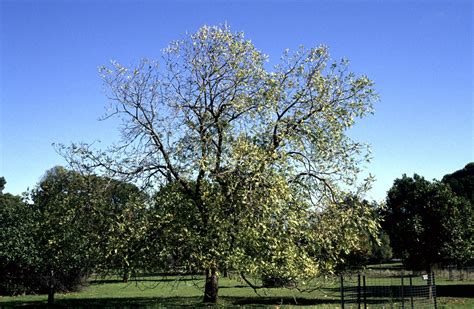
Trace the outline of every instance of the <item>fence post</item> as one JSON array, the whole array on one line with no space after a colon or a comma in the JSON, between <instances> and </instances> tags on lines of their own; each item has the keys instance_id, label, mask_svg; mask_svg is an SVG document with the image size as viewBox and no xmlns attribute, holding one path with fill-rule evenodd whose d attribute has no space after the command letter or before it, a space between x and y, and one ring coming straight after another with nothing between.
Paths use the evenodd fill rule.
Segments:
<instances>
[{"instance_id":1,"label":"fence post","mask_svg":"<svg viewBox=\"0 0 474 309\"><path fill-rule=\"evenodd\" d=\"M364 274L363 276L363 289L364 305L364 309L367 309L366 291L366 278Z\"/></svg>"},{"instance_id":2,"label":"fence post","mask_svg":"<svg viewBox=\"0 0 474 309\"><path fill-rule=\"evenodd\" d=\"M358 273L358 278L357 293L357 297L358 309L362 308L361 307L361 282L360 273Z\"/></svg>"},{"instance_id":3,"label":"fence post","mask_svg":"<svg viewBox=\"0 0 474 309\"><path fill-rule=\"evenodd\" d=\"M343 280L344 282L343 276L341 273L340 280L340 285L341 301L341 309L344 309L344 285Z\"/></svg>"},{"instance_id":4,"label":"fence post","mask_svg":"<svg viewBox=\"0 0 474 309\"><path fill-rule=\"evenodd\" d=\"M410 290L409 288L410 293L410 297L411 309L414 309L413 296L413 290L412 279L412 275L409 276Z\"/></svg>"},{"instance_id":5,"label":"fence post","mask_svg":"<svg viewBox=\"0 0 474 309\"><path fill-rule=\"evenodd\" d=\"M401 277L401 295L402 309L406 308L404 306L404 276L402 272Z\"/></svg>"},{"instance_id":6,"label":"fence post","mask_svg":"<svg viewBox=\"0 0 474 309\"><path fill-rule=\"evenodd\" d=\"M437 309L437 298L435 279L435 275L433 271L431 274L432 278L431 283L432 285L431 289L432 288L434 300L434 308Z\"/></svg>"}]
</instances>

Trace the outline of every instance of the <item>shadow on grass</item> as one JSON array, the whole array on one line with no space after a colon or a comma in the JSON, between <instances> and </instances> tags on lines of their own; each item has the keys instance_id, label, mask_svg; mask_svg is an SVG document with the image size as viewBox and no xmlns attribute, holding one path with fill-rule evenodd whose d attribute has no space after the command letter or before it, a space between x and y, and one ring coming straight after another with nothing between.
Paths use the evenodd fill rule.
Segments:
<instances>
[{"instance_id":1,"label":"shadow on grass","mask_svg":"<svg viewBox=\"0 0 474 309\"><path fill-rule=\"evenodd\" d=\"M401 286L382 285L378 286L372 285L365 287L365 293L366 297L401 297L403 294L405 298L412 296L417 297L425 295L429 295L429 286L424 286L420 285L409 287L411 286L403 286L403 293ZM439 297L461 297L474 298L474 284L466 284L464 285L436 285L436 295ZM349 295L353 298L357 296L357 286L350 286L344 288L345 293ZM339 293L339 288L322 288L329 293ZM361 288L361 298L364 295Z\"/></svg>"},{"instance_id":2,"label":"shadow on grass","mask_svg":"<svg viewBox=\"0 0 474 309\"><path fill-rule=\"evenodd\" d=\"M201 279L191 278L172 278L162 277L156 278L133 278L129 279L126 283L141 282L175 282L179 281L179 282L200 280ZM124 283L123 280L119 279L94 279L87 282L90 284L101 284L120 283Z\"/></svg>"},{"instance_id":3,"label":"shadow on grass","mask_svg":"<svg viewBox=\"0 0 474 309\"><path fill-rule=\"evenodd\" d=\"M307 306L311 305L332 304L338 304L341 302L339 300L317 299L300 298L284 297L260 297L257 296L253 297L240 298L230 297L221 297L230 303L234 305L238 305L240 306L245 305L245 307L250 306L271 306L272 309L277 305L302 305Z\"/></svg>"},{"instance_id":4,"label":"shadow on grass","mask_svg":"<svg viewBox=\"0 0 474 309\"><path fill-rule=\"evenodd\" d=\"M436 288L437 296L442 297L465 297L474 298L474 285L472 284L467 284L465 285L437 285Z\"/></svg>"},{"instance_id":5,"label":"shadow on grass","mask_svg":"<svg viewBox=\"0 0 474 309\"><path fill-rule=\"evenodd\" d=\"M137 297L131 298L110 298L88 299L58 299L53 306L48 306L45 301L41 302L27 302L21 301L15 302L1 303L0 308L7 308L18 307L25 308L73 308L77 309L88 308L119 308L123 309L136 308L147 308L151 309L158 308L207 308L211 307L240 308L244 306L247 308L275 308L276 305L309 305L332 304L339 303L339 300L327 300L309 299L270 297L224 297L219 297L219 304L216 306L202 303L202 297L170 297L148 298L141 298Z\"/></svg>"}]
</instances>

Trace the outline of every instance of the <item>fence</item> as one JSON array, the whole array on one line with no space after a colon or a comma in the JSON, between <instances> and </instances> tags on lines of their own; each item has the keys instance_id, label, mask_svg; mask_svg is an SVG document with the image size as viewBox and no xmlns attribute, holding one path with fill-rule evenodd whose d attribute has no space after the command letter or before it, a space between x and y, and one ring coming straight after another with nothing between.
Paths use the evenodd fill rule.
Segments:
<instances>
[{"instance_id":1,"label":"fence","mask_svg":"<svg viewBox=\"0 0 474 309\"><path fill-rule=\"evenodd\" d=\"M465 281L474 280L474 266L469 266L459 267L455 265L449 265L442 268L436 269L434 271L436 275L437 278L442 278L451 281Z\"/></svg>"},{"instance_id":2,"label":"fence","mask_svg":"<svg viewBox=\"0 0 474 309\"><path fill-rule=\"evenodd\" d=\"M432 274L416 276L414 275L405 275L377 276L372 274L368 276L364 274L347 274L340 277L341 308L345 309L350 308L362 308L366 309L375 308L408 308L437 308L435 277L433 273Z\"/></svg>"}]
</instances>

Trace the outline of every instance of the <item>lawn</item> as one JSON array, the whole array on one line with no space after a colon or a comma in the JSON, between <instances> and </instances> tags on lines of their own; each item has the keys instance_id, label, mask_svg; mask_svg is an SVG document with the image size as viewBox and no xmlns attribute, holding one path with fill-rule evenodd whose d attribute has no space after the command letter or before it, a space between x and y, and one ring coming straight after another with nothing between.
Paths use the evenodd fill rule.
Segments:
<instances>
[{"instance_id":1,"label":"lawn","mask_svg":"<svg viewBox=\"0 0 474 309\"><path fill-rule=\"evenodd\" d=\"M56 295L56 303L58 308L150 308L203 307L202 301L202 287L204 282L202 278L187 276L176 277L172 276L150 277L138 278L127 283L123 283L111 278L105 280L91 279L88 286L80 292ZM301 307L322 309L340 308L340 296L338 290L338 282L334 280L316 281L310 284L315 287L320 286L315 291L301 292L297 290L284 288L259 290L257 295L254 290L235 278L220 278L219 307L285 308ZM26 295L28 296L0 297L0 307L5 308L19 306L30 308L37 307L46 307L46 295ZM474 298L438 297L438 308L474 308ZM462 282L462 287L474 288L474 282ZM372 305L368 308L383 308ZM351 308L347 304L345 308Z\"/></svg>"}]
</instances>

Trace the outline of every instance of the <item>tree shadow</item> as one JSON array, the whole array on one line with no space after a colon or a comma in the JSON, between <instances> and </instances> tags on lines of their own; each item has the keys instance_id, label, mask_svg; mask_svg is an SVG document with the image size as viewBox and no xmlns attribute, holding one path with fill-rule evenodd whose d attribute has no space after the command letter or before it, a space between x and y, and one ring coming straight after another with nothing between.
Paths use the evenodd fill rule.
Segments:
<instances>
[{"instance_id":1,"label":"tree shadow","mask_svg":"<svg viewBox=\"0 0 474 309\"><path fill-rule=\"evenodd\" d=\"M436 288L436 292L437 296L444 297L462 297L473 298L474 296L474 284L466 284L462 285L437 285Z\"/></svg>"},{"instance_id":2,"label":"tree shadow","mask_svg":"<svg viewBox=\"0 0 474 309\"><path fill-rule=\"evenodd\" d=\"M158 308L209 308L217 306L202 303L202 297L166 297L146 298L134 297L132 298L103 298L91 299L87 298L81 299L58 299L54 305L47 306L46 301L37 301L33 302L15 301L0 303L0 308L11 308L15 307L28 308L70 308L74 309L97 308L118 308L122 309L141 308L153 309ZM219 298L219 303L217 307L234 308L242 308L242 306L249 308L275 308L276 305L305 305L338 304L340 300L329 300L282 297L230 297L224 296Z\"/></svg>"},{"instance_id":3,"label":"tree shadow","mask_svg":"<svg viewBox=\"0 0 474 309\"><path fill-rule=\"evenodd\" d=\"M181 277L183 278L165 278L167 277L160 278L156 278L156 275L155 278L133 278L129 279L127 283L142 282L179 282L192 281L201 280L199 279ZM88 281L89 284L101 284L120 283L126 283L122 281L124 280L118 279L93 279Z\"/></svg>"}]
</instances>

